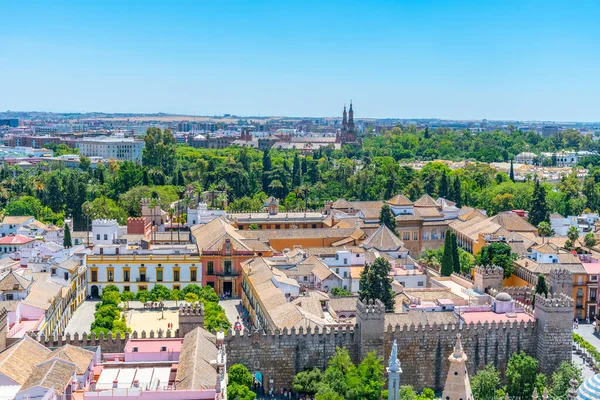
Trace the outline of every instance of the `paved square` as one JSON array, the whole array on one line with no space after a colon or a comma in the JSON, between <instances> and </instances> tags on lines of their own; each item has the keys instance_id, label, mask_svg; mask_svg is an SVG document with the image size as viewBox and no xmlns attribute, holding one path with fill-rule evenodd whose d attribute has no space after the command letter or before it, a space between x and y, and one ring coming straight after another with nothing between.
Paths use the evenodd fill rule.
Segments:
<instances>
[{"instance_id":1,"label":"paved square","mask_svg":"<svg viewBox=\"0 0 600 400\"><path fill-rule=\"evenodd\" d=\"M133 331L137 331L139 335L143 331L149 332L149 331L154 330L155 334L161 329L165 332L168 328L168 324L172 322L172 330L174 336L174 330L178 329L178 310L170 309L165 309L164 312L159 309L139 309L129 309L125 311L126 320L127 326Z\"/></svg>"}]
</instances>

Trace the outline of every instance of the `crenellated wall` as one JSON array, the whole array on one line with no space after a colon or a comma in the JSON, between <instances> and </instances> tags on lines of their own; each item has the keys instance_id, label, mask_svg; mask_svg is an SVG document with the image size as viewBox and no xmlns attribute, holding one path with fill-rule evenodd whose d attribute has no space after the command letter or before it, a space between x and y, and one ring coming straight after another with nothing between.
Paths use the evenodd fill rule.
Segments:
<instances>
[{"instance_id":1,"label":"crenellated wall","mask_svg":"<svg viewBox=\"0 0 600 400\"><path fill-rule=\"evenodd\" d=\"M181 337L178 329L174 331L170 330L164 331L160 330L156 332L152 331L147 332L143 330L140 334L136 331L123 335L119 332L115 335L109 332L108 335L91 333L89 336L86 332L79 336L76 332L72 337L68 332L65 336L44 337L42 334L37 340L45 346L52 348L60 347L67 344L80 347L85 346L101 346L102 353L119 353L123 352L126 344L129 339L162 338L174 338Z\"/></svg>"},{"instance_id":2,"label":"crenellated wall","mask_svg":"<svg viewBox=\"0 0 600 400\"><path fill-rule=\"evenodd\" d=\"M285 329L279 334L262 334L256 331L250 335L241 335L238 331L229 333L225 338L228 366L238 363L245 365L251 372L259 371L263 374L265 389L270 390L270 381L272 378L274 389L291 388L294 375L298 372L315 367L325 369L328 361L335 353L337 347L344 347L348 349L353 362L358 362L358 348L355 338L355 331L351 329L332 330L328 331L305 329L301 327L297 330L293 328L289 331Z\"/></svg>"}]
</instances>

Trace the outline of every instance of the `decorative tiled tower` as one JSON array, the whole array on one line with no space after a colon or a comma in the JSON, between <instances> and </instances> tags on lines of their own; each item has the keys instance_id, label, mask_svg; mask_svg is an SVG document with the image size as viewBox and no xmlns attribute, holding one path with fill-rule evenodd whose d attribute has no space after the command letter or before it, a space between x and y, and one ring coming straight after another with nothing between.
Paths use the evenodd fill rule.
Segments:
<instances>
[{"instance_id":1,"label":"decorative tiled tower","mask_svg":"<svg viewBox=\"0 0 600 400\"><path fill-rule=\"evenodd\" d=\"M399 360L397 356L397 344L396 340L394 340L389 361L389 365L387 369L388 375L388 400L399 400L400 390L400 375L402 371Z\"/></svg>"},{"instance_id":2,"label":"decorative tiled tower","mask_svg":"<svg viewBox=\"0 0 600 400\"><path fill-rule=\"evenodd\" d=\"M472 400L474 399L471 388L469 377L466 366L467 356L463 349L461 341L461 335L458 333L456 343L454 348L454 352L449 356L450 365L442 397L442 399L451 400Z\"/></svg>"}]
</instances>

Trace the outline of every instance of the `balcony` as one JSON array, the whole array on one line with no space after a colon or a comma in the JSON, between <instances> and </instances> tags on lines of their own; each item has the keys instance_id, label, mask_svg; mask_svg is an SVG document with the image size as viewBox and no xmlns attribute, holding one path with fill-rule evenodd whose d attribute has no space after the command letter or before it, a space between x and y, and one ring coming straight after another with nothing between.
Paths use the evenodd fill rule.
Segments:
<instances>
[{"instance_id":1,"label":"balcony","mask_svg":"<svg viewBox=\"0 0 600 400\"><path fill-rule=\"evenodd\" d=\"M138 277L140 278L136 278L136 282L146 282L146 283L150 282L149 278L147 277Z\"/></svg>"}]
</instances>

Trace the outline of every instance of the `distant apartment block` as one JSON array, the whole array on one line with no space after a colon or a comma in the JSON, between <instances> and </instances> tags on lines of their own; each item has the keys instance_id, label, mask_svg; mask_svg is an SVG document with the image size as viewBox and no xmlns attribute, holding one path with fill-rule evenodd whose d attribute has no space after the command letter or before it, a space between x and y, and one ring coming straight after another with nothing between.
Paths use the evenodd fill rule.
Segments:
<instances>
[{"instance_id":1,"label":"distant apartment block","mask_svg":"<svg viewBox=\"0 0 600 400\"><path fill-rule=\"evenodd\" d=\"M558 126L550 125L548 126L543 126L541 131L542 137L549 137L558 133L560 129L559 128Z\"/></svg>"},{"instance_id":2,"label":"distant apartment block","mask_svg":"<svg viewBox=\"0 0 600 400\"><path fill-rule=\"evenodd\" d=\"M105 159L113 159L119 161L124 161L141 162L142 158L142 151L144 147L144 142L130 138L114 138L109 137L109 138L83 140L79 142L80 155L91 157L101 157Z\"/></svg>"},{"instance_id":3,"label":"distant apartment block","mask_svg":"<svg viewBox=\"0 0 600 400\"><path fill-rule=\"evenodd\" d=\"M11 128L20 126L19 125L19 120L17 119L0 119L0 127L3 126L11 127Z\"/></svg>"}]
</instances>

